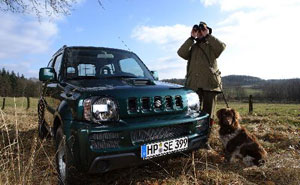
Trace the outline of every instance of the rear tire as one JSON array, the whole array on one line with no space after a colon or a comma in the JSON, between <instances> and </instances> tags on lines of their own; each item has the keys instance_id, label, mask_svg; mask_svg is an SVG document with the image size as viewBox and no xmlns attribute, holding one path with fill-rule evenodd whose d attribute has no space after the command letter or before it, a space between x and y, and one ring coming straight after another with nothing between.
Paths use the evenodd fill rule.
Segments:
<instances>
[{"instance_id":1,"label":"rear tire","mask_svg":"<svg viewBox=\"0 0 300 185\"><path fill-rule=\"evenodd\" d=\"M50 136L50 134L45 125L46 124L44 120L40 123L39 122L38 129L38 135L40 139L42 139L46 138Z\"/></svg>"},{"instance_id":2,"label":"rear tire","mask_svg":"<svg viewBox=\"0 0 300 185\"><path fill-rule=\"evenodd\" d=\"M46 127L47 122L46 124L44 117L45 107L45 105L43 99L41 98L38 103L38 137L39 135L40 139L43 139L50 136L50 134L47 128Z\"/></svg>"}]
</instances>

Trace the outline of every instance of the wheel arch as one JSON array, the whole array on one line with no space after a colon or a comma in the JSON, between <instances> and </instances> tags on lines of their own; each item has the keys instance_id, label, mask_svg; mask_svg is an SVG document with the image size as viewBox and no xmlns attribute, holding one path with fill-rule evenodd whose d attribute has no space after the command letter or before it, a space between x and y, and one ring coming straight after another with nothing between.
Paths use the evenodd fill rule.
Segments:
<instances>
[{"instance_id":1,"label":"wheel arch","mask_svg":"<svg viewBox=\"0 0 300 185\"><path fill-rule=\"evenodd\" d=\"M58 127L63 125L62 121L59 117L58 114L56 117L55 115L53 126L53 131L54 139L56 137L56 133L58 128L60 128Z\"/></svg>"},{"instance_id":2,"label":"wheel arch","mask_svg":"<svg viewBox=\"0 0 300 185\"><path fill-rule=\"evenodd\" d=\"M62 127L64 134L66 134L66 129L70 128L70 121L73 119L71 110L69 106L68 105L67 101L63 100L57 109L57 112L56 110L54 118L53 129L53 130L55 134L59 126L63 126Z\"/></svg>"}]
</instances>

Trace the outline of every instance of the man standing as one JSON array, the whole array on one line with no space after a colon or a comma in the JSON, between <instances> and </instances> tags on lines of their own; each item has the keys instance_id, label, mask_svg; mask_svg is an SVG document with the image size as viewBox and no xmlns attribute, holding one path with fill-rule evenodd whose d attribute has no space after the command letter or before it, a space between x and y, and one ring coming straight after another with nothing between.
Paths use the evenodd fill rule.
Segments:
<instances>
[{"instance_id":1,"label":"man standing","mask_svg":"<svg viewBox=\"0 0 300 185\"><path fill-rule=\"evenodd\" d=\"M179 49L177 53L179 56L188 61L187 67L186 82L185 86L196 91L199 96L201 104L203 105L203 111L207 112L210 116L210 124L213 124L217 97L217 94L221 92L221 81L220 72L217 65L217 59L224 50L226 45L213 36L211 34L212 30L204 22L200 22L199 26L197 25L194 26L191 32L191 37L188 38Z\"/></svg>"}]
</instances>

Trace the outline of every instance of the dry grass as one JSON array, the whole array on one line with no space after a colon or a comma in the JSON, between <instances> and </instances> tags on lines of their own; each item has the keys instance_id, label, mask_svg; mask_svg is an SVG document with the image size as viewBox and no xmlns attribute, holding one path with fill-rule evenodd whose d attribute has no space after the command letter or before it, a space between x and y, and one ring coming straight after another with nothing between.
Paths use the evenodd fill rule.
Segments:
<instances>
[{"instance_id":1,"label":"dry grass","mask_svg":"<svg viewBox=\"0 0 300 185\"><path fill-rule=\"evenodd\" d=\"M191 154L185 154L179 157L157 162L153 162L148 165L130 168L125 170L117 170L94 177L98 181L91 184L135 184L139 185L150 184L180 185L185 184L216 184L220 185L235 184L262 184L271 185L276 184L283 185L287 184L292 185L300 184L300 105L286 104L254 104L254 112L251 116L247 114L247 104L234 103L230 105L239 111L243 119L242 124L255 134L266 149L270 157L263 166L246 168L243 164L238 161L231 164L224 163L224 159L221 144L218 138L218 126L214 125L210 140L213 150L208 151L203 149L196 151L194 155L194 161ZM37 119L36 106L31 106L30 110L26 110L26 98L19 98L14 101L13 99L8 99L7 107L2 112L0 109L0 184L57 184L57 174L55 168L55 161L54 157L55 153L53 142L50 139L42 141L37 137ZM31 100L32 105L36 105L37 100ZM219 104L219 108L224 106Z\"/></svg>"},{"instance_id":2,"label":"dry grass","mask_svg":"<svg viewBox=\"0 0 300 185\"><path fill-rule=\"evenodd\" d=\"M15 100L12 98L7 98L5 110L0 110L0 141L2 141L0 144L0 184L56 184L56 176L54 156L55 151L51 142L41 141L37 135L37 117L36 108L37 100L35 99L31 101L32 107L28 110L26 110L26 98L16 98Z\"/></svg>"}]
</instances>

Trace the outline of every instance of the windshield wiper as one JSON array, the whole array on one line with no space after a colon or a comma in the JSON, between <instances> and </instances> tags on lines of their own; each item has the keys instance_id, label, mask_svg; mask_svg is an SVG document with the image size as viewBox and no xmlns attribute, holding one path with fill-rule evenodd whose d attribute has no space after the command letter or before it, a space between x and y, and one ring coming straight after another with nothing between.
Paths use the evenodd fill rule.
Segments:
<instances>
[{"instance_id":1,"label":"windshield wiper","mask_svg":"<svg viewBox=\"0 0 300 185\"><path fill-rule=\"evenodd\" d=\"M67 78L67 80L77 80L90 79L99 79L99 77L93 76L76 76L78 77Z\"/></svg>"},{"instance_id":2,"label":"windshield wiper","mask_svg":"<svg viewBox=\"0 0 300 185\"><path fill-rule=\"evenodd\" d=\"M92 79L104 79L119 78L140 78L134 75L102 75L100 76L79 76L66 79L69 80L77 80Z\"/></svg>"},{"instance_id":3,"label":"windshield wiper","mask_svg":"<svg viewBox=\"0 0 300 185\"><path fill-rule=\"evenodd\" d=\"M102 78L139 78L137 76L131 75L114 75L110 76L105 76Z\"/></svg>"}]
</instances>

